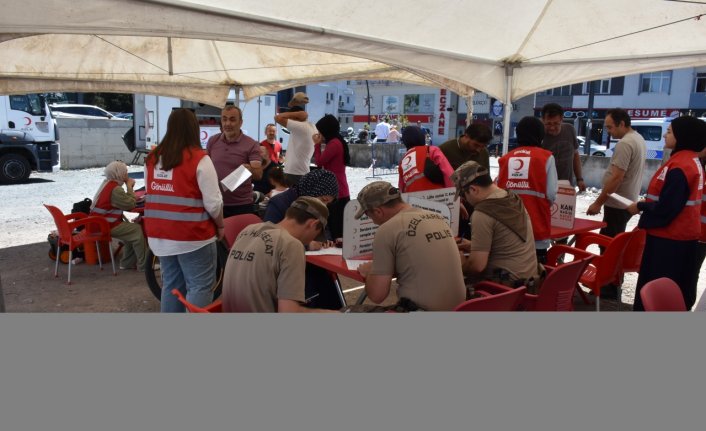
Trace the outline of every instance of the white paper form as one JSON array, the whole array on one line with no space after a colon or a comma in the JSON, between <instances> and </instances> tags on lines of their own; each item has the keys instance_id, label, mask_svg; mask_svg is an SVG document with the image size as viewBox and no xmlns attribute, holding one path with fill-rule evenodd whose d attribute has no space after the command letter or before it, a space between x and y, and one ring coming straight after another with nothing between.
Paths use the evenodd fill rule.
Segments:
<instances>
[{"instance_id":1,"label":"white paper form","mask_svg":"<svg viewBox=\"0 0 706 431\"><path fill-rule=\"evenodd\" d=\"M313 251L306 251L306 255L336 255L341 256L342 254L342 250L341 248L333 247L326 247L328 248L323 248L319 250Z\"/></svg>"},{"instance_id":2,"label":"white paper form","mask_svg":"<svg viewBox=\"0 0 706 431\"><path fill-rule=\"evenodd\" d=\"M616 193L612 193L609 195L609 199L619 207L619 208L624 209L631 205L634 202Z\"/></svg>"},{"instance_id":3,"label":"white paper form","mask_svg":"<svg viewBox=\"0 0 706 431\"><path fill-rule=\"evenodd\" d=\"M231 192L241 185L252 175L250 171L243 165L241 165L227 176L221 180L221 184Z\"/></svg>"}]
</instances>

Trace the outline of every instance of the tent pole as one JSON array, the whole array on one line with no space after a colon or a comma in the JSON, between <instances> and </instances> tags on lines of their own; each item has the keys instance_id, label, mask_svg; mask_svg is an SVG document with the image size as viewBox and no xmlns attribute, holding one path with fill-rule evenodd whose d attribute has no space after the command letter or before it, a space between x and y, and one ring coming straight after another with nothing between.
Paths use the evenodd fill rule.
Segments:
<instances>
[{"instance_id":1,"label":"tent pole","mask_svg":"<svg viewBox=\"0 0 706 431\"><path fill-rule=\"evenodd\" d=\"M511 96L513 71L514 67L513 65L505 64L506 82L505 101L503 119L503 155L507 153L508 149L510 126L512 107L512 103Z\"/></svg>"},{"instance_id":2,"label":"tent pole","mask_svg":"<svg viewBox=\"0 0 706 431\"><path fill-rule=\"evenodd\" d=\"M473 103L473 98L475 94L475 90L473 90L464 98L467 106L467 115L465 123L467 128L470 124L471 124L474 110Z\"/></svg>"},{"instance_id":3,"label":"tent pole","mask_svg":"<svg viewBox=\"0 0 706 431\"><path fill-rule=\"evenodd\" d=\"M168 48L167 46L168 62L168 72L169 76L173 76L173 61L172 42L171 37L168 37L167 40Z\"/></svg>"}]
</instances>

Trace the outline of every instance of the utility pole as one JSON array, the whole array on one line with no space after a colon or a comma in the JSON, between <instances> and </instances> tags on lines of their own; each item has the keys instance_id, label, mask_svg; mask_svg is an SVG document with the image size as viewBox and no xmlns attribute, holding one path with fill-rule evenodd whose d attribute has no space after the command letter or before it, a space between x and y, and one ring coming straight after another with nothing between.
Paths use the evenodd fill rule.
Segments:
<instances>
[{"instance_id":1,"label":"utility pole","mask_svg":"<svg viewBox=\"0 0 706 431\"><path fill-rule=\"evenodd\" d=\"M596 81L591 81L587 83L588 85L588 100L587 117L585 134L584 149L584 155L590 155L590 148L592 125L593 112L595 89L595 85Z\"/></svg>"}]
</instances>

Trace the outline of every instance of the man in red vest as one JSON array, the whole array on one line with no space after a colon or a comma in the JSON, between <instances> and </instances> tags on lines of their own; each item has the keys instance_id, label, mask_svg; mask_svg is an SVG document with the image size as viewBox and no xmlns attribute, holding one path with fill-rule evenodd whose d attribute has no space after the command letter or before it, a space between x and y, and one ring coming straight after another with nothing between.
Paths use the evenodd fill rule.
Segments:
<instances>
[{"instance_id":1,"label":"man in red vest","mask_svg":"<svg viewBox=\"0 0 706 431\"><path fill-rule=\"evenodd\" d=\"M265 147L268 151L270 161L276 164L282 164L283 162L281 154L282 148L282 144L277 141L276 125L272 123L267 124L265 129L266 139L260 142L260 145Z\"/></svg>"},{"instance_id":2,"label":"man in red vest","mask_svg":"<svg viewBox=\"0 0 706 431\"><path fill-rule=\"evenodd\" d=\"M544 136L544 127L541 121L535 117L528 116L521 119L516 128L516 133L519 146L499 159L499 174L496 180L499 187L506 190L511 190L521 198L530 217L534 235L537 258L540 263L546 263L547 250L550 244L551 206L555 200L558 187L555 161L551 152L541 147Z\"/></svg>"}]
</instances>

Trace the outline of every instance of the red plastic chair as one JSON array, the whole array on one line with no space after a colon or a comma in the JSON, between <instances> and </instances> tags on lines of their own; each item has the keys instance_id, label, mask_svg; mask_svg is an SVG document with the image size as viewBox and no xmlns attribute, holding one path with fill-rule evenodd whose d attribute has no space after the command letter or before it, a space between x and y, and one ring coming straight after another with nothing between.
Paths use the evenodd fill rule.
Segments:
<instances>
[{"instance_id":1,"label":"red plastic chair","mask_svg":"<svg viewBox=\"0 0 706 431\"><path fill-rule=\"evenodd\" d=\"M621 269L618 280L616 280L616 285L621 285L622 283L623 274L631 272L639 272L643 253L646 241L646 230L635 228L633 234L624 254Z\"/></svg>"},{"instance_id":2,"label":"red plastic chair","mask_svg":"<svg viewBox=\"0 0 706 431\"><path fill-rule=\"evenodd\" d=\"M643 234L639 231L623 232L613 238L592 232L576 235L577 239L575 246L556 245L548 250L547 261L549 265L556 265L557 259L561 254L571 254L578 258L586 257L590 255L594 256L582 275L579 282L591 290L596 298L596 310L600 312L600 291L602 286L613 283L620 278L624 253L633 237L634 236ZM605 248L601 255L596 255L585 250L592 244L596 244Z\"/></svg>"},{"instance_id":3,"label":"red plastic chair","mask_svg":"<svg viewBox=\"0 0 706 431\"><path fill-rule=\"evenodd\" d=\"M66 245L69 250L68 275L67 284L71 284L71 269L73 262L73 250L82 245L91 246L95 246L97 251L99 266L102 271L102 263L100 249L100 242L103 241L111 242L110 225L103 217L89 216L83 213L74 213L65 215L58 207L44 204L52 216L56 225L58 238L57 243L57 256L59 256L61 246ZM109 252L113 270L113 275L117 275L113 258L113 254ZM55 270L54 276L58 278L58 267L59 259L56 259ZM74 233L75 229L82 226L85 227L82 231Z\"/></svg>"},{"instance_id":4,"label":"red plastic chair","mask_svg":"<svg viewBox=\"0 0 706 431\"><path fill-rule=\"evenodd\" d=\"M193 304L187 301L186 299L178 289L172 289L172 293L186 308L189 312L194 313L222 313L222 299L220 298L217 299L212 303L204 307L200 307Z\"/></svg>"},{"instance_id":5,"label":"red plastic chair","mask_svg":"<svg viewBox=\"0 0 706 431\"><path fill-rule=\"evenodd\" d=\"M454 311L517 311L518 305L522 300L527 288L523 286L493 295L485 296L468 300L455 307ZM475 285L477 291L481 292L482 282Z\"/></svg>"},{"instance_id":6,"label":"red plastic chair","mask_svg":"<svg viewBox=\"0 0 706 431\"><path fill-rule=\"evenodd\" d=\"M517 309L528 311L573 311L573 297L580 277L593 257L587 253L585 257L563 264L555 268L546 266L548 273L538 294L525 293L524 297ZM510 291L515 289L499 284L486 281L475 285L475 289L493 294Z\"/></svg>"},{"instance_id":7,"label":"red plastic chair","mask_svg":"<svg viewBox=\"0 0 706 431\"><path fill-rule=\"evenodd\" d=\"M229 217L224 219L224 236L228 249L230 249L241 231L246 227L250 225L262 222L262 221L256 214L243 214Z\"/></svg>"},{"instance_id":8,"label":"red plastic chair","mask_svg":"<svg viewBox=\"0 0 706 431\"><path fill-rule=\"evenodd\" d=\"M669 278L663 277L649 282L644 285L640 291L640 296L642 300L645 311L687 311L681 290L677 284Z\"/></svg>"},{"instance_id":9,"label":"red plastic chair","mask_svg":"<svg viewBox=\"0 0 706 431\"><path fill-rule=\"evenodd\" d=\"M547 275L538 294L525 294L523 308L527 311L573 311L573 298L580 278L587 267L593 258L593 256L587 256L558 266L550 270Z\"/></svg>"}]
</instances>

